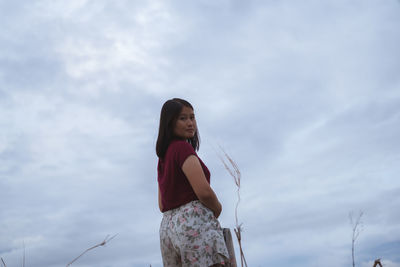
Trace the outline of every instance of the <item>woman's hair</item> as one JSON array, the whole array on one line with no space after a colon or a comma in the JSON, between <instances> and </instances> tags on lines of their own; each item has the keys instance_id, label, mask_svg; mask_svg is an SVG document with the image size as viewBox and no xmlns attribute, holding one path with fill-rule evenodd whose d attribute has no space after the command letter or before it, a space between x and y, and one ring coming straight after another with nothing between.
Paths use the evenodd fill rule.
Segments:
<instances>
[{"instance_id":1,"label":"woman's hair","mask_svg":"<svg viewBox=\"0 0 400 267\"><path fill-rule=\"evenodd\" d=\"M181 112L184 106L193 109L192 105L188 101L181 99L177 98L173 98L165 102L161 109L159 129L158 137L156 145L156 153L159 158L163 158L171 141L176 138L174 134L174 128L179 115ZM196 129L194 137L186 140L191 144L195 151L199 149L200 141L199 134L196 126Z\"/></svg>"}]
</instances>

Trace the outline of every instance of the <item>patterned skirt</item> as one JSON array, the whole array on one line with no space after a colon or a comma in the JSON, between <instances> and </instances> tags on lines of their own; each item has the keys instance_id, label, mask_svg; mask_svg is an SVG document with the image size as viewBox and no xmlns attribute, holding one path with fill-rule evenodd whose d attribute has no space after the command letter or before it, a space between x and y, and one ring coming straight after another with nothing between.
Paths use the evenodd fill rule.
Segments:
<instances>
[{"instance_id":1,"label":"patterned skirt","mask_svg":"<svg viewBox=\"0 0 400 267\"><path fill-rule=\"evenodd\" d=\"M189 266L194 267L204 267L211 266L215 264L224 264L229 261L229 255L225 243L221 226L211 210L203 205L200 201L196 200L183 205L175 209L164 212L160 228L160 243L162 256L164 267L175 267L180 266L185 267Z\"/></svg>"}]
</instances>

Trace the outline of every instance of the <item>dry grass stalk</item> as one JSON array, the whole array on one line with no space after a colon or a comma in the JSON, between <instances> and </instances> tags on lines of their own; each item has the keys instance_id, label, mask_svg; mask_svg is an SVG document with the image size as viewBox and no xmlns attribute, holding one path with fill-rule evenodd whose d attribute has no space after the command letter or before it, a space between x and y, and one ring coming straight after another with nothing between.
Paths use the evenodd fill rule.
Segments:
<instances>
[{"instance_id":1,"label":"dry grass stalk","mask_svg":"<svg viewBox=\"0 0 400 267\"><path fill-rule=\"evenodd\" d=\"M359 235L362 230L362 223L361 219L363 215L363 213L364 212L360 211L356 219L354 219L354 213L352 212L350 212L349 217L352 228L352 266L355 267L355 243Z\"/></svg>"},{"instance_id":2,"label":"dry grass stalk","mask_svg":"<svg viewBox=\"0 0 400 267\"><path fill-rule=\"evenodd\" d=\"M107 235L105 239L100 243L92 247L87 249L77 257L65 266L67 267L69 266L89 251L96 248L101 246L105 246L108 242L112 240L116 235L115 235L110 238L109 239L109 235Z\"/></svg>"},{"instance_id":3,"label":"dry grass stalk","mask_svg":"<svg viewBox=\"0 0 400 267\"><path fill-rule=\"evenodd\" d=\"M26 255L25 250L25 242L23 242L23 258L22 267L25 267L25 253Z\"/></svg>"},{"instance_id":4,"label":"dry grass stalk","mask_svg":"<svg viewBox=\"0 0 400 267\"><path fill-rule=\"evenodd\" d=\"M247 263L244 255L241 242L242 224L239 224L238 219L237 212L238 206L240 202L240 193L241 173L236 163L225 151L221 146L220 148L222 152L223 152L226 159L227 159L231 166L227 164L222 156L219 156L219 157L223 164L225 168L233 178L235 183L237 187L237 194L238 200L236 204L235 211L235 221L236 227L234 230L235 233L238 241L240 251L241 261L241 266L243 267L243 264L247 267Z\"/></svg>"},{"instance_id":5,"label":"dry grass stalk","mask_svg":"<svg viewBox=\"0 0 400 267\"><path fill-rule=\"evenodd\" d=\"M25 267L25 244L23 241L23 254L22 267ZM0 259L1 259L1 263L3 267L7 267L7 266L4 261L2 257Z\"/></svg>"}]
</instances>

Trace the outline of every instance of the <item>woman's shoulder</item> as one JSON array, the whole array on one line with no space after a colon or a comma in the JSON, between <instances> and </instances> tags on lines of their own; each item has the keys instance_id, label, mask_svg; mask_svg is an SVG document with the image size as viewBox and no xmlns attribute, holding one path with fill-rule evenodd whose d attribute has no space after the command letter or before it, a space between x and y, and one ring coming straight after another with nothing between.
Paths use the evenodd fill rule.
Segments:
<instances>
[{"instance_id":1,"label":"woman's shoulder","mask_svg":"<svg viewBox=\"0 0 400 267\"><path fill-rule=\"evenodd\" d=\"M170 146L173 147L192 147L192 145L188 142L185 140L175 139L171 141Z\"/></svg>"},{"instance_id":2,"label":"woman's shoulder","mask_svg":"<svg viewBox=\"0 0 400 267\"><path fill-rule=\"evenodd\" d=\"M173 151L178 152L185 151L183 152L188 152L192 153L195 152L194 149L190 143L185 140L174 140L170 143L169 147L169 151L170 149Z\"/></svg>"}]
</instances>

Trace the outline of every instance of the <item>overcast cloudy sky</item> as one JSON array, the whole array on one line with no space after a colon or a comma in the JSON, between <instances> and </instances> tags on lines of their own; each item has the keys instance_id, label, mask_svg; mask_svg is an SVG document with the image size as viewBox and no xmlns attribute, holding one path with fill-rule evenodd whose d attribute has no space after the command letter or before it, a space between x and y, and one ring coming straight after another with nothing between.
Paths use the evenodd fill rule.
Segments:
<instances>
[{"instance_id":1,"label":"overcast cloudy sky","mask_svg":"<svg viewBox=\"0 0 400 267\"><path fill-rule=\"evenodd\" d=\"M156 163L155 147L160 109L165 100L175 97L187 99L194 105L202 141L199 154L212 172L212 184L223 205L221 224L234 230L235 184L217 157L222 146L237 163L242 173L241 200L238 219L243 223L243 248L250 267L264 266L325 267L351 266L351 228L348 213L364 211L362 230L356 244L356 266L370 267L375 259L382 258L385 267L400 267L400 2L396 0L328 0L324 1L230 0L161 1L97 0L0 0L0 255L9 267L21 266L25 243L26 267L49 267L64 266L86 249L100 242L108 235L118 234L108 245L91 251L72 265L79 267L103 267L162 266L159 246L158 231L162 216L157 207Z\"/></svg>"}]
</instances>

